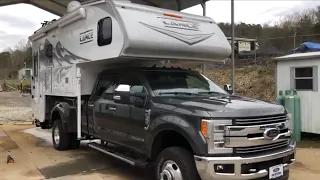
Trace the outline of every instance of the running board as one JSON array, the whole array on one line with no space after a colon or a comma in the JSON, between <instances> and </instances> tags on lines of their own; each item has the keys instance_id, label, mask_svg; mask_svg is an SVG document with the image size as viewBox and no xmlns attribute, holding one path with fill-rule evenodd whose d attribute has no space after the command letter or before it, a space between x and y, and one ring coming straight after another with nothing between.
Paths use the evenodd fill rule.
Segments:
<instances>
[{"instance_id":1,"label":"running board","mask_svg":"<svg viewBox=\"0 0 320 180\"><path fill-rule=\"evenodd\" d=\"M126 156L119 153L113 152L104 146L94 142L92 143L88 143L88 146L103 153L113 157L129 164L133 166L145 167L148 166L148 163L144 161L134 159Z\"/></svg>"}]
</instances>

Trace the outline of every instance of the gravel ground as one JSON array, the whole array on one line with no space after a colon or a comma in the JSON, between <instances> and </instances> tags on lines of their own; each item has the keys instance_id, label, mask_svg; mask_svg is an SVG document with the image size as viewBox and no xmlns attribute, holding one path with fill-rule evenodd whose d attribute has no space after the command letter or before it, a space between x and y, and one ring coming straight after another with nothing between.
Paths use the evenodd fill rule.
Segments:
<instances>
[{"instance_id":1,"label":"gravel ground","mask_svg":"<svg viewBox=\"0 0 320 180\"><path fill-rule=\"evenodd\" d=\"M21 94L17 92L0 92L0 124L11 124L28 122L32 122L31 96L26 96L25 97Z\"/></svg>"}]
</instances>

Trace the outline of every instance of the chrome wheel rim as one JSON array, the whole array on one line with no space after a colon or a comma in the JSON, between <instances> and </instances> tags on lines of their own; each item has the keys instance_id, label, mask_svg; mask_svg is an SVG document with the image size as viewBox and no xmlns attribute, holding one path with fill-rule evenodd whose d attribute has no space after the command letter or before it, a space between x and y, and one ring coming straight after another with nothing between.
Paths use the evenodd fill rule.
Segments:
<instances>
[{"instance_id":1,"label":"chrome wheel rim","mask_svg":"<svg viewBox=\"0 0 320 180\"><path fill-rule=\"evenodd\" d=\"M183 180L181 171L179 167L174 161L171 160L167 160L163 165L160 175L160 180Z\"/></svg>"},{"instance_id":2,"label":"chrome wheel rim","mask_svg":"<svg viewBox=\"0 0 320 180\"><path fill-rule=\"evenodd\" d=\"M59 128L56 126L53 131L54 138L55 144L59 144L60 140L59 132Z\"/></svg>"}]
</instances>

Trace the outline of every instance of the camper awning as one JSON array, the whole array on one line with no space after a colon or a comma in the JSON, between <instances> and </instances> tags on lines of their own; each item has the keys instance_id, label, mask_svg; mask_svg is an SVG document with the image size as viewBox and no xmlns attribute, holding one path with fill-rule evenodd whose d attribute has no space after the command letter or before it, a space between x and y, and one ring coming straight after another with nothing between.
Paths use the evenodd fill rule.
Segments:
<instances>
[{"instance_id":1,"label":"camper awning","mask_svg":"<svg viewBox=\"0 0 320 180\"><path fill-rule=\"evenodd\" d=\"M71 0L0 0L0 6L10 5L15 4L22 3L26 3L31 4L39 8L43 9L56 15L61 16L66 12L66 8L68 4ZM207 0L130 0L130 1L135 3L153 6L172 10L179 10L177 11L183 10L202 3L204 1L209 1ZM96 1L94 0L77 0L82 3Z\"/></svg>"}]
</instances>

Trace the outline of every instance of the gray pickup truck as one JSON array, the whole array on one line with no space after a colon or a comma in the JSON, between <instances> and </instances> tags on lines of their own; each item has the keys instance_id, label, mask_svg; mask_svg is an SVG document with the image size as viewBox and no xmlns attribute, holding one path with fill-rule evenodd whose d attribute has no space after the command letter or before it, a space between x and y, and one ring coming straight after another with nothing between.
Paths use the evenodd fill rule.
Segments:
<instances>
[{"instance_id":1,"label":"gray pickup truck","mask_svg":"<svg viewBox=\"0 0 320 180\"><path fill-rule=\"evenodd\" d=\"M136 68L110 69L101 72L97 79L91 95L82 97L82 133L83 139L96 139L100 142L88 143L89 146L106 154L135 166L155 168L155 180L207 180L226 179L230 180L245 179L266 179L285 180L289 178L289 167L295 160L295 149L296 145L291 135L291 121L290 116L282 106L248 98L232 95L228 89L222 89L209 79L200 73L188 69L174 68L160 68L156 67L146 68ZM52 128L52 136L54 148L58 150L65 150L78 148L80 143L76 135L77 128L76 123L76 101L58 98L50 98L51 108L50 120L46 123L38 124L44 128Z\"/></svg>"}]
</instances>

